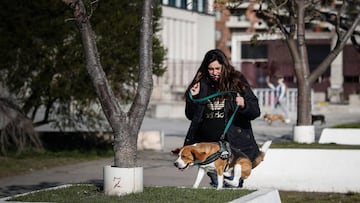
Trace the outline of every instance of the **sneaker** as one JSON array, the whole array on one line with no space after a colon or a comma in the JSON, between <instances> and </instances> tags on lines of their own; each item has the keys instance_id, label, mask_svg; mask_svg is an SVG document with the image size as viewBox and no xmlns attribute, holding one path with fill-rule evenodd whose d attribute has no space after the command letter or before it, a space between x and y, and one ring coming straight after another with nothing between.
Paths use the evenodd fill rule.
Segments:
<instances>
[{"instance_id":1,"label":"sneaker","mask_svg":"<svg viewBox=\"0 0 360 203\"><path fill-rule=\"evenodd\" d=\"M211 186L216 187L217 187L218 183L217 178L217 174L213 172L207 172L207 174L210 178L211 182L210 183Z\"/></svg>"},{"instance_id":2,"label":"sneaker","mask_svg":"<svg viewBox=\"0 0 360 203\"><path fill-rule=\"evenodd\" d=\"M237 187L230 185L226 184L226 182L224 182L224 187L229 188L242 188L243 187L243 183L244 181L241 177L239 180L239 185ZM229 177L223 177L230 180L231 180L235 177L231 176Z\"/></svg>"},{"instance_id":3,"label":"sneaker","mask_svg":"<svg viewBox=\"0 0 360 203\"><path fill-rule=\"evenodd\" d=\"M292 121L289 119L285 119L285 123L288 124Z\"/></svg>"}]
</instances>

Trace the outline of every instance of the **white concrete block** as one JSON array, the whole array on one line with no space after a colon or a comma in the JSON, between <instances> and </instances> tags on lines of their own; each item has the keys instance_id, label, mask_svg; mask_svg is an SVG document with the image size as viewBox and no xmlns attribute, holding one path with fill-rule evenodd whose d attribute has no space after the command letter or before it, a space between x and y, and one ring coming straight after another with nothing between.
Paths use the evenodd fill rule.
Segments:
<instances>
[{"instance_id":1,"label":"white concrete block","mask_svg":"<svg viewBox=\"0 0 360 203\"><path fill-rule=\"evenodd\" d=\"M137 145L138 149L139 150L159 150L157 151L163 150L164 146L164 133L161 131L140 131L138 135Z\"/></svg>"},{"instance_id":2,"label":"white concrete block","mask_svg":"<svg viewBox=\"0 0 360 203\"><path fill-rule=\"evenodd\" d=\"M360 94L350 94L349 97L349 105L354 107L352 108L351 108L352 110L355 106L356 107L360 106Z\"/></svg>"},{"instance_id":3,"label":"white concrete block","mask_svg":"<svg viewBox=\"0 0 360 203\"><path fill-rule=\"evenodd\" d=\"M342 128L324 128L322 132L319 141L319 143L332 143L348 145L360 145L360 129Z\"/></svg>"},{"instance_id":4,"label":"white concrete block","mask_svg":"<svg viewBox=\"0 0 360 203\"><path fill-rule=\"evenodd\" d=\"M360 150L334 150L312 149L269 149L263 162L253 170L249 178L244 181L244 188L249 189L273 188L278 190L291 191L320 192L337 192L341 193L354 192L360 193L360 176L358 171L360 167Z\"/></svg>"},{"instance_id":5,"label":"white concrete block","mask_svg":"<svg viewBox=\"0 0 360 203\"><path fill-rule=\"evenodd\" d=\"M281 201L280 196L278 191L273 189L262 189L249 194L242 197L229 202L230 203L281 203Z\"/></svg>"},{"instance_id":6,"label":"white concrete block","mask_svg":"<svg viewBox=\"0 0 360 203\"><path fill-rule=\"evenodd\" d=\"M314 125L310 125L306 126L294 126L294 141L300 143L308 143L308 144L316 142L315 141L315 129Z\"/></svg>"},{"instance_id":7,"label":"white concrete block","mask_svg":"<svg viewBox=\"0 0 360 203\"><path fill-rule=\"evenodd\" d=\"M103 186L105 195L112 195L121 196L133 193L138 193L143 192L144 187L143 186L143 167L125 168L115 167L108 165L103 167L103 176L104 184Z\"/></svg>"}]
</instances>

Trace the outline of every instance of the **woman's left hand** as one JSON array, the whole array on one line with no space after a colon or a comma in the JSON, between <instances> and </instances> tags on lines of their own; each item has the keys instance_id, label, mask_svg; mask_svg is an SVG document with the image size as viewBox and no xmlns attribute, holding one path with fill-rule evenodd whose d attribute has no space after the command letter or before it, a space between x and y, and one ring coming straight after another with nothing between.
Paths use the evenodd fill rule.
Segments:
<instances>
[{"instance_id":1,"label":"woman's left hand","mask_svg":"<svg viewBox=\"0 0 360 203\"><path fill-rule=\"evenodd\" d=\"M243 97L239 95L241 94L238 93L236 97L236 104L242 108L246 107L245 106L245 101Z\"/></svg>"}]
</instances>

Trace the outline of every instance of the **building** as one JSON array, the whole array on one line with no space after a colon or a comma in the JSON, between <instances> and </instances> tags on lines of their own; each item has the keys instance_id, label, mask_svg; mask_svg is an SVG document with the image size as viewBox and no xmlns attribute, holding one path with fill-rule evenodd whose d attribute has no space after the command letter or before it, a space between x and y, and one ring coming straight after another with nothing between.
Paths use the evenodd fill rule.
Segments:
<instances>
[{"instance_id":1,"label":"building","mask_svg":"<svg viewBox=\"0 0 360 203\"><path fill-rule=\"evenodd\" d=\"M291 87L296 87L296 80L292 63L292 60L286 45L283 41L281 35L262 34L259 38L261 42L256 46L252 46L250 42L252 37L255 33L259 33L267 29L267 24L258 19L253 11L257 9L259 5L253 2L248 2L242 4L235 9L230 10L224 9L217 12L216 33L216 44L218 48L223 50L237 67L247 76L254 88L266 87L265 80L266 76L279 74L284 75L287 83ZM313 86L314 93L316 101L327 101L335 103L343 103L348 101L350 94L360 94L360 69L358 65L360 61L360 55L349 42L328 69L316 82ZM322 60L327 56L335 42L333 38L335 35L328 24L320 23L307 26L307 39L310 70L312 70L319 65Z\"/></svg>"},{"instance_id":2,"label":"building","mask_svg":"<svg viewBox=\"0 0 360 203\"><path fill-rule=\"evenodd\" d=\"M234 66L246 75L254 89L266 92L266 76L279 74L284 75L287 83L296 96L296 80L294 72L292 59L281 35L262 34L259 38L261 43L254 47L251 43L252 36L256 33L267 30L267 24L258 19L254 12L259 6L250 2L241 4L237 9L215 9L219 5L214 5L213 1L199 0L161 0L163 12L161 22L162 30L159 34L167 51L167 57L165 63L167 70L164 76L154 78L154 88L148 112L150 116L159 117L184 117L184 106L183 95L186 88L192 79L206 51L216 47L222 50L231 60ZM360 61L360 56L349 43L328 69L316 82L313 86L314 102L347 103L350 94L360 94L360 70L357 65ZM329 24L320 23L308 26L307 41L308 47L310 68L313 69L326 57L334 43L334 34L329 29ZM292 101L293 111L296 111L296 97Z\"/></svg>"},{"instance_id":3,"label":"building","mask_svg":"<svg viewBox=\"0 0 360 203\"><path fill-rule=\"evenodd\" d=\"M159 34L163 44L167 51L165 65L167 70L163 76L154 78L154 87L152 96L150 102L150 107L149 112L151 116L158 117L184 117L184 105L183 96L185 89L191 81L206 52L211 49L215 49L215 17L213 13L213 8L212 1L202 0L162 0L162 15L161 22L162 30Z\"/></svg>"}]
</instances>

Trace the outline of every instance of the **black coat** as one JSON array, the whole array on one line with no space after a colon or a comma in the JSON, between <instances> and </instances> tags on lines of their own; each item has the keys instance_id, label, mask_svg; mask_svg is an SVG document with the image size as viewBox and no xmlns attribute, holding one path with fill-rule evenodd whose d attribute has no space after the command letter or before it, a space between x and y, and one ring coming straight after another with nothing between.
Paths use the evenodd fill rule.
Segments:
<instances>
[{"instance_id":1,"label":"black coat","mask_svg":"<svg viewBox=\"0 0 360 203\"><path fill-rule=\"evenodd\" d=\"M232 123L228 130L226 134L226 140L230 142L231 147L236 149L234 153L236 153L236 151L240 151L245 154L253 161L257 157L259 153L259 149L254 137L251 124L251 120L253 120L260 116L260 110L257 97L255 96L250 87L248 87L245 93L241 93L241 95L245 100L245 107L243 108L240 107L236 113ZM184 145L194 144L196 139L197 132L203 120L203 116L206 106L206 102L197 103L187 98L186 102L185 113L186 117L191 121L185 140ZM234 112L236 106L236 94L230 93L224 96L226 97L224 111L225 119L226 124ZM193 98L203 98L209 95L209 88L210 82L206 79L202 79L200 82L200 93Z\"/></svg>"}]
</instances>

